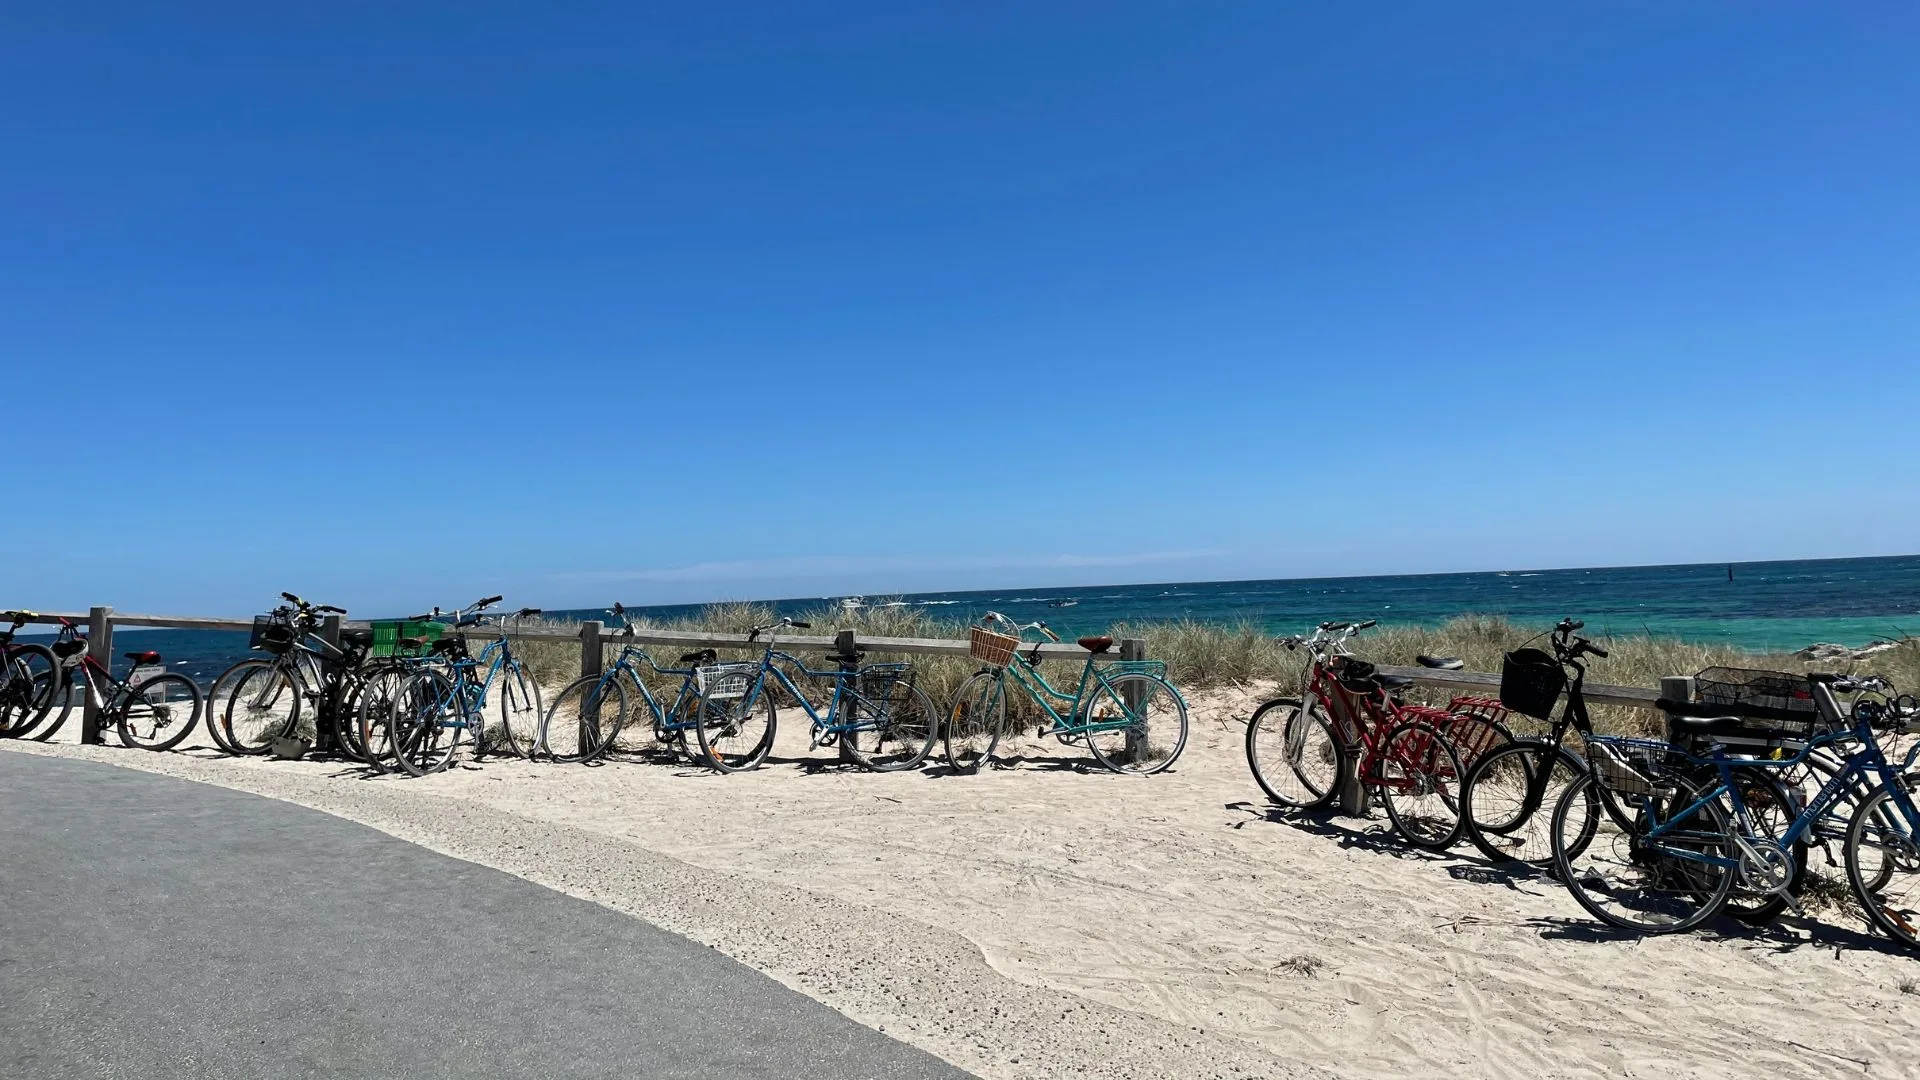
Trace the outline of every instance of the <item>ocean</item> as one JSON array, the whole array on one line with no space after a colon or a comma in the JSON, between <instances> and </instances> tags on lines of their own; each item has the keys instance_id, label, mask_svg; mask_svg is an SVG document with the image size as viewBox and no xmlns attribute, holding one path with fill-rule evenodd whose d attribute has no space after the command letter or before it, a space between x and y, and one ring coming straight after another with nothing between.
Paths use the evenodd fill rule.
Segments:
<instances>
[{"instance_id":1,"label":"ocean","mask_svg":"<svg viewBox=\"0 0 1920 1080\"><path fill-rule=\"evenodd\" d=\"M1646 633L1757 650L1797 649L1820 640L1852 645L1920 632L1920 560L1920 555L1856 559L1361 577L1012 589L857 598L859 603L917 606L949 619L968 619L994 609L1023 622L1043 619L1064 638L1103 631L1115 622L1190 619L1221 623L1250 623L1276 634L1298 632L1330 619L1430 625L1464 613L1496 614L1541 625L1568 615L1586 621L1589 635ZM115 636L163 652L172 668L206 681L247 653L245 634L200 631L121 630ZM836 607L848 597L810 597L769 601L783 615ZM636 614L666 617L698 614L700 605L632 607ZM557 617L604 618L596 609L548 612ZM534 597L509 596L510 603L539 602Z\"/></svg>"}]
</instances>

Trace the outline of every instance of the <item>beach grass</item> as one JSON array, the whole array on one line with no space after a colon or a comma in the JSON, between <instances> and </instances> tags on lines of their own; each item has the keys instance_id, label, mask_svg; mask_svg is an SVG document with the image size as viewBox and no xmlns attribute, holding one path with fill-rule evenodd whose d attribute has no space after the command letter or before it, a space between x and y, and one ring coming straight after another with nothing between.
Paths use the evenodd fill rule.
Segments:
<instances>
[{"instance_id":1,"label":"beach grass","mask_svg":"<svg viewBox=\"0 0 1920 1080\"><path fill-rule=\"evenodd\" d=\"M1185 692L1251 685L1277 695L1298 694L1306 654L1290 651L1258 625L1174 620L1117 623L1108 631L1116 638L1143 638L1148 656L1166 662L1170 679ZM1920 690L1920 639L1904 639L1894 648L1861 661L1810 663L1787 653L1762 653L1643 634L1597 637L1611 655L1590 660L1590 683L1654 688L1665 675L1689 675L1707 667L1724 666L1791 671L1820 670L1883 674L1903 689ZM1500 616L1462 615L1435 626L1384 626L1365 631L1350 642L1355 654L1385 665L1415 665L1418 654L1458 657L1469 671L1498 672L1503 653L1526 644L1541 644L1551 626L1516 622ZM856 609L824 608L795 616L813 626L797 633L821 637L852 629L858 638L899 637L965 639L967 624L929 614L924 607L878 602ZM664 620L635 617L636 628L740 633L778 620L772 605L748 602L711 604L696 615ZM515 647L545 684L555 688L579 674L579 647L571 642L525 639ZM914 657L917 682L940 705L980 666L968 657ZM1655 733L1658 717L1644 710L1595 708L1595 720L1605 730ZM1041 667L1054 685L1070 692L1079 675L1079 665L1055 660ZM1015 719L1032 719L1037 712L1016 694ZM722 650L722 659L757 659L757 652ZM1444 692L1423 691L1414 696L1443 705ZM654 657L664 665L678 659L663 650Z\"/></svg>"}]
</instances>

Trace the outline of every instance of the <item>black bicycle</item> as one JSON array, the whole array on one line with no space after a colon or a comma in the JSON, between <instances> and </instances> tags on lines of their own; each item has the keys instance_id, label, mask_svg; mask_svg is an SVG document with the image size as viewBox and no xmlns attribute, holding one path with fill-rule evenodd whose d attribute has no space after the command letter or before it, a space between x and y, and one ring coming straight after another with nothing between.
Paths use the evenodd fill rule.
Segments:
<instances>
[{"instance_id":1,"label":"black bicycle","mask_svg":"<svg viewBox=\"0 0 1920 1080\"><path fill-rule=\"evenodd\" d=\"M10 622L8 628L0 633L0 737L31 737L33 730L44 722L54 703L60 665L53 651L44 645L16 641L18 631L38 616L33 612L11 611L0 613L0 618Z\"/></svg>"}]
</instances>

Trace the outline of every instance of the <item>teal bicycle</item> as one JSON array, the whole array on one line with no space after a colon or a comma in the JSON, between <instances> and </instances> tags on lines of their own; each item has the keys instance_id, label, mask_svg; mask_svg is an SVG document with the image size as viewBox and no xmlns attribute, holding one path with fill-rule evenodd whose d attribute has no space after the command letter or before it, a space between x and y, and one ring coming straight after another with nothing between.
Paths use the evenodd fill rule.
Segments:
<instances>
[{"instance_id":1,"label":"teal bicycle","mask_svg":"<svg viewBox=\"0 0 1920 1080\"><path fill-rule=\"evenodd\" d=\"M938 714L929 696L915 684L913 665L902 663L865 664L862 650L829 654L826 659L836 666L830 670L811 669L791 654L776 650L776 636L784 628L808 629L809 624L784 617L776 623L751 629L748 642L765 641L760 660L741 663L706 663L693 669L699 696L694 727L700 763L730 774L758 768L772 748L777 728L775 688L782 688L810 719L811 747L838 746L844 759L874 771L900 771L918 767L930 753L938 727ZM824 713L811 705L789 669L807 679L817 690L832 685Z\"/></svg>"},{"instance_id":2,"label":"teal bicycle","mask_svg":"<svg viewBox=\"0 0 1920 1080\"><path fill-rule=\"evenodd\" d=\"M599 673L583 675L559 691L542 723L539 739L540 754L556 762L587 762L603 757L615 748L616 741L642 707L651 722L653 740L692 759L698 754L696 735L702 700L698 669L717 664L717 652L709 647L681 655L679 667L662 667L649 653L631 641L635 628L618 602L609 611L622 627L623 648L612 664ZM655 694L643 674L643 667L654 676L680 680L676 689Z\"/></svg>"},{"instance_id":3,"label":"teal bicycle","mask_svg":"<svg viewBox=\"0 0 1920 1080\"><path fill-rule=\"evenodd\" d=\"M1105 636L1081 637L1077 643L1088 652L1078 683L1070 693L1053 686L1037 669L1042 659L1037 641L1022 655L1025 634L1031 630L1054 642L1060 640L1042 621L1021 625L996 612L988 612L971 631L971 654L986 666L960 686L947 713L944 749L948 763L958 772L972 773L994 758L995 750L1008 733L1008 697L1022 692L1041 712L1038 736L1055 736L1063 744L1086 748L1101 765L1117 774L1148 775L1170 768L1184 749L1188 735L1187 707L1179 691L1165 678L1165 665L1161 661L1108 659L1115 639Z\"/></svg>"}]
</instances>

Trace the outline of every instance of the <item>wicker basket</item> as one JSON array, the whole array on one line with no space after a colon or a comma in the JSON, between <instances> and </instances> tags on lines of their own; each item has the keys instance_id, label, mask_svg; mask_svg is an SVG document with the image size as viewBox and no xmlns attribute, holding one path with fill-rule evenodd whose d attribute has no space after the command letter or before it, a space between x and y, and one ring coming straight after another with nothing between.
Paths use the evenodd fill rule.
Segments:
<instances>
[{"instance_id":1,"label":"wicker basket","mask_svg":"<svg viewBox=\"0 0 1920 1080\"><path fill-rule=\"evenodd\" d=\"M1019 638L976 626L970 629L970 652L973 658L991 666L1005 668L1011 661L1014 653L1020 643Z\"/></svg>"}]
</instances>

